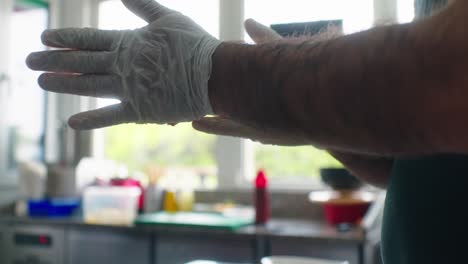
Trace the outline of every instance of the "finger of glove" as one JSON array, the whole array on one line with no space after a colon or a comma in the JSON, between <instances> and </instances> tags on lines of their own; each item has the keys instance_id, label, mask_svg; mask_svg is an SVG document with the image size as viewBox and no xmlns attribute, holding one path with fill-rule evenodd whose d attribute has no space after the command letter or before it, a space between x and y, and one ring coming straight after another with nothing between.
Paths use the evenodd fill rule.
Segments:
<instances>
[{"instance_id":1,"label":"finger of glove","mask_svg":"<svg viewBox=\"0 0 468 264\"><path fill-rule=\"evenodd\" d=\"M122 103L118 104L109 106L99 109L81 113L73 116L69 119L68 123L73 129L80 130L89 130L107 127L121 124L134 122L138 119L132 108L127 104Z\"/></svg>"},{"instance_id":2,"label":"finger of glove","mask_svg":"<svg viewBox=\"0 0 468 264\"><path fill-rule=\"evenodd\" d=\"M123 4L133 13L143 19L147 22L150 23L160 18L173 12L174 11L164 6L153 0L122 0Z\"/></svg>"},{"instance_id":3,"label":"finger of glove","mask_svg":"<svg viewBox=\"0 0 468 264\"><path fill-rule=\"evenodd\" d=\"M121 99L123 96L123 90L120 77L113 75L75 75L44 73L39 78L39 85L45 90L53 92L86 96L106 98L117 99Z\"/></svg>"},{"instance_id":4,"label":"finger of glove","mask_svg":"<svg viewBox=\"0 0 468 264\"><path fill-rule=\"evenodd\" d=\"M274 41L282 39L282 37L276 32L270 28L252 19L249 19L245 21L245 28L250 37L256 42L254 43L260 44Z\"/></svg>"},{"instance_id":5,"label":"finger of glove","mask_svg":"<svg viewBox=\"0 0 468 264\"><path fill-rule=\"evenodd\" d=\"M31 69L39 71L59 72L66 73L88 73L97 74L108 73L113 62L114 56L112 53L108 52L73 51L46 51L44 52L38 52L30 54L27 59L27 64Z\"/></svg>"},{"instance_id":6,"label":"finger of glove","mask_svg":"<svg viewBox=\"0 0 468 264\"><path fill-rule=\"evenodd\" d=\"M103 30L94 29L86 28L71 28L67 29L61 29L47 30L43 32L41 38L44 45L59 48L63 48L87 50L92 50L103 51L110 50L115 39L119 38L119 31Z\"/></svg>"}]
</instances>

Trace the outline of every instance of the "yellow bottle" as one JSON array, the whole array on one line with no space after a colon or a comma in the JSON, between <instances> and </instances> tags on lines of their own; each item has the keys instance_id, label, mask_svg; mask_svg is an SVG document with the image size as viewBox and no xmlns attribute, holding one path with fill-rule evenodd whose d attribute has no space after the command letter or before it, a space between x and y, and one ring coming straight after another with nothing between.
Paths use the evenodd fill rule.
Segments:
<instances>
[{"instance_id":1,"label":"yellow bottle","mask_svg":"<svg viewBox=\"0 0 468 264\"><path fill-rule=\"evenodd\" d=\"M178 209L175 191L169 191L169 190L165 192L163 204L163 210L169 213L175 213L179 210Z\"/></svg>"}]
</instances>

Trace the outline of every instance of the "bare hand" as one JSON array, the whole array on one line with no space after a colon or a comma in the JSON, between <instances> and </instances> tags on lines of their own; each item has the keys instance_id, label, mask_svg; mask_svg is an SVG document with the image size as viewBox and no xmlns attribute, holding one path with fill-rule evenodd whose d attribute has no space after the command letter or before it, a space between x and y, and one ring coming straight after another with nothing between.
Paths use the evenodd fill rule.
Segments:
<instances>
[{"instance_id":1,"label":"bare hand","mask_svg":"<svg viewBox=\"0 0 468 264\"><path fill-rule=\"evenodd\" d=\"M263 130L259 128L240 123L230 119L219 117L207 117L192 123L195 129L206 133L227 136L246 138L265 144L288 146L297 146L311 144L305 137L291 133L275 132ZM251 38L258 44L282 40L281 36L271 29L264 25L259 23L252 19L248 19L245 23L246 30Z\"/></svg>"}]
</instances>

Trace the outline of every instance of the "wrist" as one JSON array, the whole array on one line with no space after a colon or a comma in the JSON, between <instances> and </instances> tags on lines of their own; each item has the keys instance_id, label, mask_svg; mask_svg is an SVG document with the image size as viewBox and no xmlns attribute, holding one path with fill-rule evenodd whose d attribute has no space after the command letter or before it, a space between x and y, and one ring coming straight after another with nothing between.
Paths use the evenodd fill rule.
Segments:
<instances>
[{"instance_id":1,"label":"wrist","mask_svg":"<svg viewBox=\"0 0 468 264\"><path fill-rule=\"evenodd\" d=\"M252 126L264 129L290 129L292 120L289 115L284 90L286 86L286 80L290 71L279 65L289 65L287 58L283 52L285 47L274 44L258 45L238 44L225 42L220 45L213 55L213 64L211 77L209 83L209 98L215 114L248 124Z\"/></svg>"},{"instance_id":2,"label":"wrist","mask_svg":"<svg viewBox=\"0 0 468 264\"><path fill-rule=\"evenodd\" d=\"M212 70L208 85L208 92L211 105L215 115L228 116L232 115L233 110L236 103L236 100L240 95L236 93L241 91L242 82L240 77L244 74L243 69L244 66L241 58L248 58L247 52L246 50L248 45L243 44L223 42L223 43L219 45L213 54L212 59Z\"/></svg>"},{"instance_id":3,"label":"wrist","mask_svg":"<svg viewBox=\"0 0 468 264\"><path fill-rule=\"evenodd\" d=\"M215 51L212 56L212 69L209 81L208 82L208 93L211 106L214 114L221 115L222 109L222 100L223 102L222 93L220 92L222 85L222 78L223 66L224 68L222 57L225 56L226 50L226 43L223 43L219 45Z\"/></svg>"}]
</instances>

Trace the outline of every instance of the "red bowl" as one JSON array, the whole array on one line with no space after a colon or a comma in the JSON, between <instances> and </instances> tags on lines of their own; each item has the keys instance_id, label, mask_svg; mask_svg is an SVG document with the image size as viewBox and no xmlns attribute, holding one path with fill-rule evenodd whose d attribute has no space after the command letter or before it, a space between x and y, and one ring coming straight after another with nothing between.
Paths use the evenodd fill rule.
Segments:
<instances>
[{"instance_id":1,"label":"red bowl","mask_svg":"<svg viewBox=\"0 0 468 264\"><path fill-rule=\"evenodd\" d=\"M359 224L366 213L371 203L344 204L326 203L322 205L326 221L328 224L335 225L343 223Z\"/></svg>"},{"instance_id":2,"label":"red bowl","mask_svg":"<svg viewBox=\"0 0 468 264\"><path fill-rule=\"evenodd\" d=\"M321 204L323 208L326 222L332 225L343 223L359 224L362 219L365 215L372 202L376 199L376 194L371 192L363 191L335 191L314 191L309 194L309 200L314 203Z\"/></svg>"}]
</instances>

